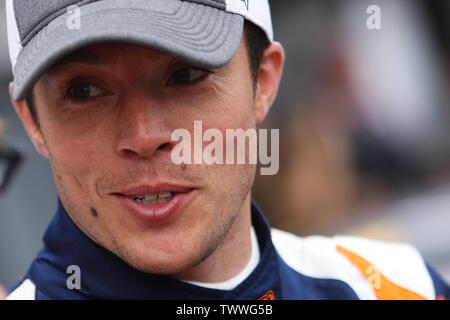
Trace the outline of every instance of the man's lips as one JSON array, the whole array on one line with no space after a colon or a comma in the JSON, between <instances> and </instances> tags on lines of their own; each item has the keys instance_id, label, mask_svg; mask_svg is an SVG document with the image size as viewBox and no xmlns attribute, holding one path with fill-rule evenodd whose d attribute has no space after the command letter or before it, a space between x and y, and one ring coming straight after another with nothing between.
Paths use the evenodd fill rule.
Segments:
<instances>
[{"instance_id":1,"label":"man's lips","mask_svg":"<svg viewBox=\"0 0 450 320\"><path fill-rule=\"evenodd\" d=\"M143 185L126 189L122 191L115 192L114 194L126 196L134 196L146 194L153 194L169 192L182 193L186 193L196 188L181 185L164 183L165 184L149 185Z\"/></svg>"},{"instance_id":2,"label":"man's lips","mask_svg":"<svg viewBox=\"0 0 450 320\"><path fill-rule=\"evenodd\" d=\"M156 185L143 185L111 194L118 199L122 207L133 216L142 222L152 225L164 224L170 222L183 208L192 194L195 188L180 185L170 184L160 184Z\"/></svg>"}]
</instances>

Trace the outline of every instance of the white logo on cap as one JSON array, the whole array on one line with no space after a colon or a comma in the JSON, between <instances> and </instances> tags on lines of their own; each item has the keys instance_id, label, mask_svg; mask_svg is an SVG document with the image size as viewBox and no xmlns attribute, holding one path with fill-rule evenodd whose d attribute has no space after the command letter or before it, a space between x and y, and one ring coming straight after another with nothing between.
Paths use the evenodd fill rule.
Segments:
<instances>
[{"instance_id":1,"label":"white logo on cap","mask_svg":"<svg viewBox=\"0 0 450 320\"><path fill-rule=\"evenodd\" d=\"M247 10L249 10L249 0L241 0L241 2L243 2L246 7Z\"/></svg>"}]
</instances>

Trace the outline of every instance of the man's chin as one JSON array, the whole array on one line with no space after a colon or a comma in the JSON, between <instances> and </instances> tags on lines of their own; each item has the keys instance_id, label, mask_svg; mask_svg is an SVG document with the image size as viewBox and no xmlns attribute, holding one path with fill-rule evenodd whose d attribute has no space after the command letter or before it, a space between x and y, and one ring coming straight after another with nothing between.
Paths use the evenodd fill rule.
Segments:
<instances>
[{"instance_id":1,"label":"man's chin","mask_svg":"<svg viewBox=\"0 0 450 320\"><path fill-rule=\"evenodd\" d=\"M156 259L153 257L146 258L140 255L141 258L137 259L129 259L124 261L133 268L142 272L151 274L162 275L171 275L176 277L176 275L185 273L190 269L194 267L204 259L200 258L189 257L183 258L174 256L170 258L164 258Z\"/></svg>"},{"instance_id":2,"label":"man's chin","mask_svg":"<svg viewBox=\"0 0 450 320\"><path fill-rule=\"evenodd\" d=\"M158 237L155 235L152 237L135 234L135 235L122 240L116 239L112 241L112 247L108 249L117 255L120 259L133 268L146 273L166 275L179 273L197 264L202 260L202 256L200 246L193 246L193 241L188 240L186 236L184 239L178 239L167 235L164 237Z\"/></svg>"}]
</instances>

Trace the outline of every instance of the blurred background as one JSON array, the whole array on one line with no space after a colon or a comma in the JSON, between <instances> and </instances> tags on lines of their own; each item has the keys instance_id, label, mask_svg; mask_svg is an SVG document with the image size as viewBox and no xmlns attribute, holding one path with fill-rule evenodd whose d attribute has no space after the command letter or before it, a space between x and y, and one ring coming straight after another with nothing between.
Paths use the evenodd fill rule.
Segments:
<instances>
[{"instance_id":1,"label":"blurred background","mask_svg":"<svg viewBox=\"0 0 450 320\"><path fill-rule=\"evenodd\" d=\"M450 283L450 107L450 1L446 0L320 0L271 0L276 39L284 45L287 57L285 73L277 100L263 128L280 128L280 172L274 176L258 176L254 188L254 198L263 209L272 226L303 236L314 235L350 234L383 240L408 242L416 246L428 262ZM1 144L20 150L23 160L7 190L0 194L0 282L9 288L23 274L42 245L42 236L56 208L56 191L48 162L36 153L12 108L9 98L8 85L12 78L7 47L4 3L0 1L0 115L6 128ZM366 23L369 16L365 11L373 3L381 8L381 30L369 30Z\"/></svg>"}]
</instances>

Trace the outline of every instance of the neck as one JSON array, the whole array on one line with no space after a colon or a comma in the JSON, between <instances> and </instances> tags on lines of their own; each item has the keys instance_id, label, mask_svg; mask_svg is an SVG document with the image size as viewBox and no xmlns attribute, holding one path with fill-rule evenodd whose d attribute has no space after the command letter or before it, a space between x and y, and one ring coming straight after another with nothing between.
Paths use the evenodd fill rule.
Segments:
<instances>
[{"instance_id":1,"label":"neck","mask_svg":"<svg viewBox=\"0 0 450 320\"><path fill-rule=\"evenodd\" d=\"M179 274L173 275L174 277L182 280L209 283L222 282L232 278L241 272L247 265L251 256L251 196L250 192L243 204L243 205L232 226L221 245L207 258L195 266Z\"/></svg>"}]
</instances>

